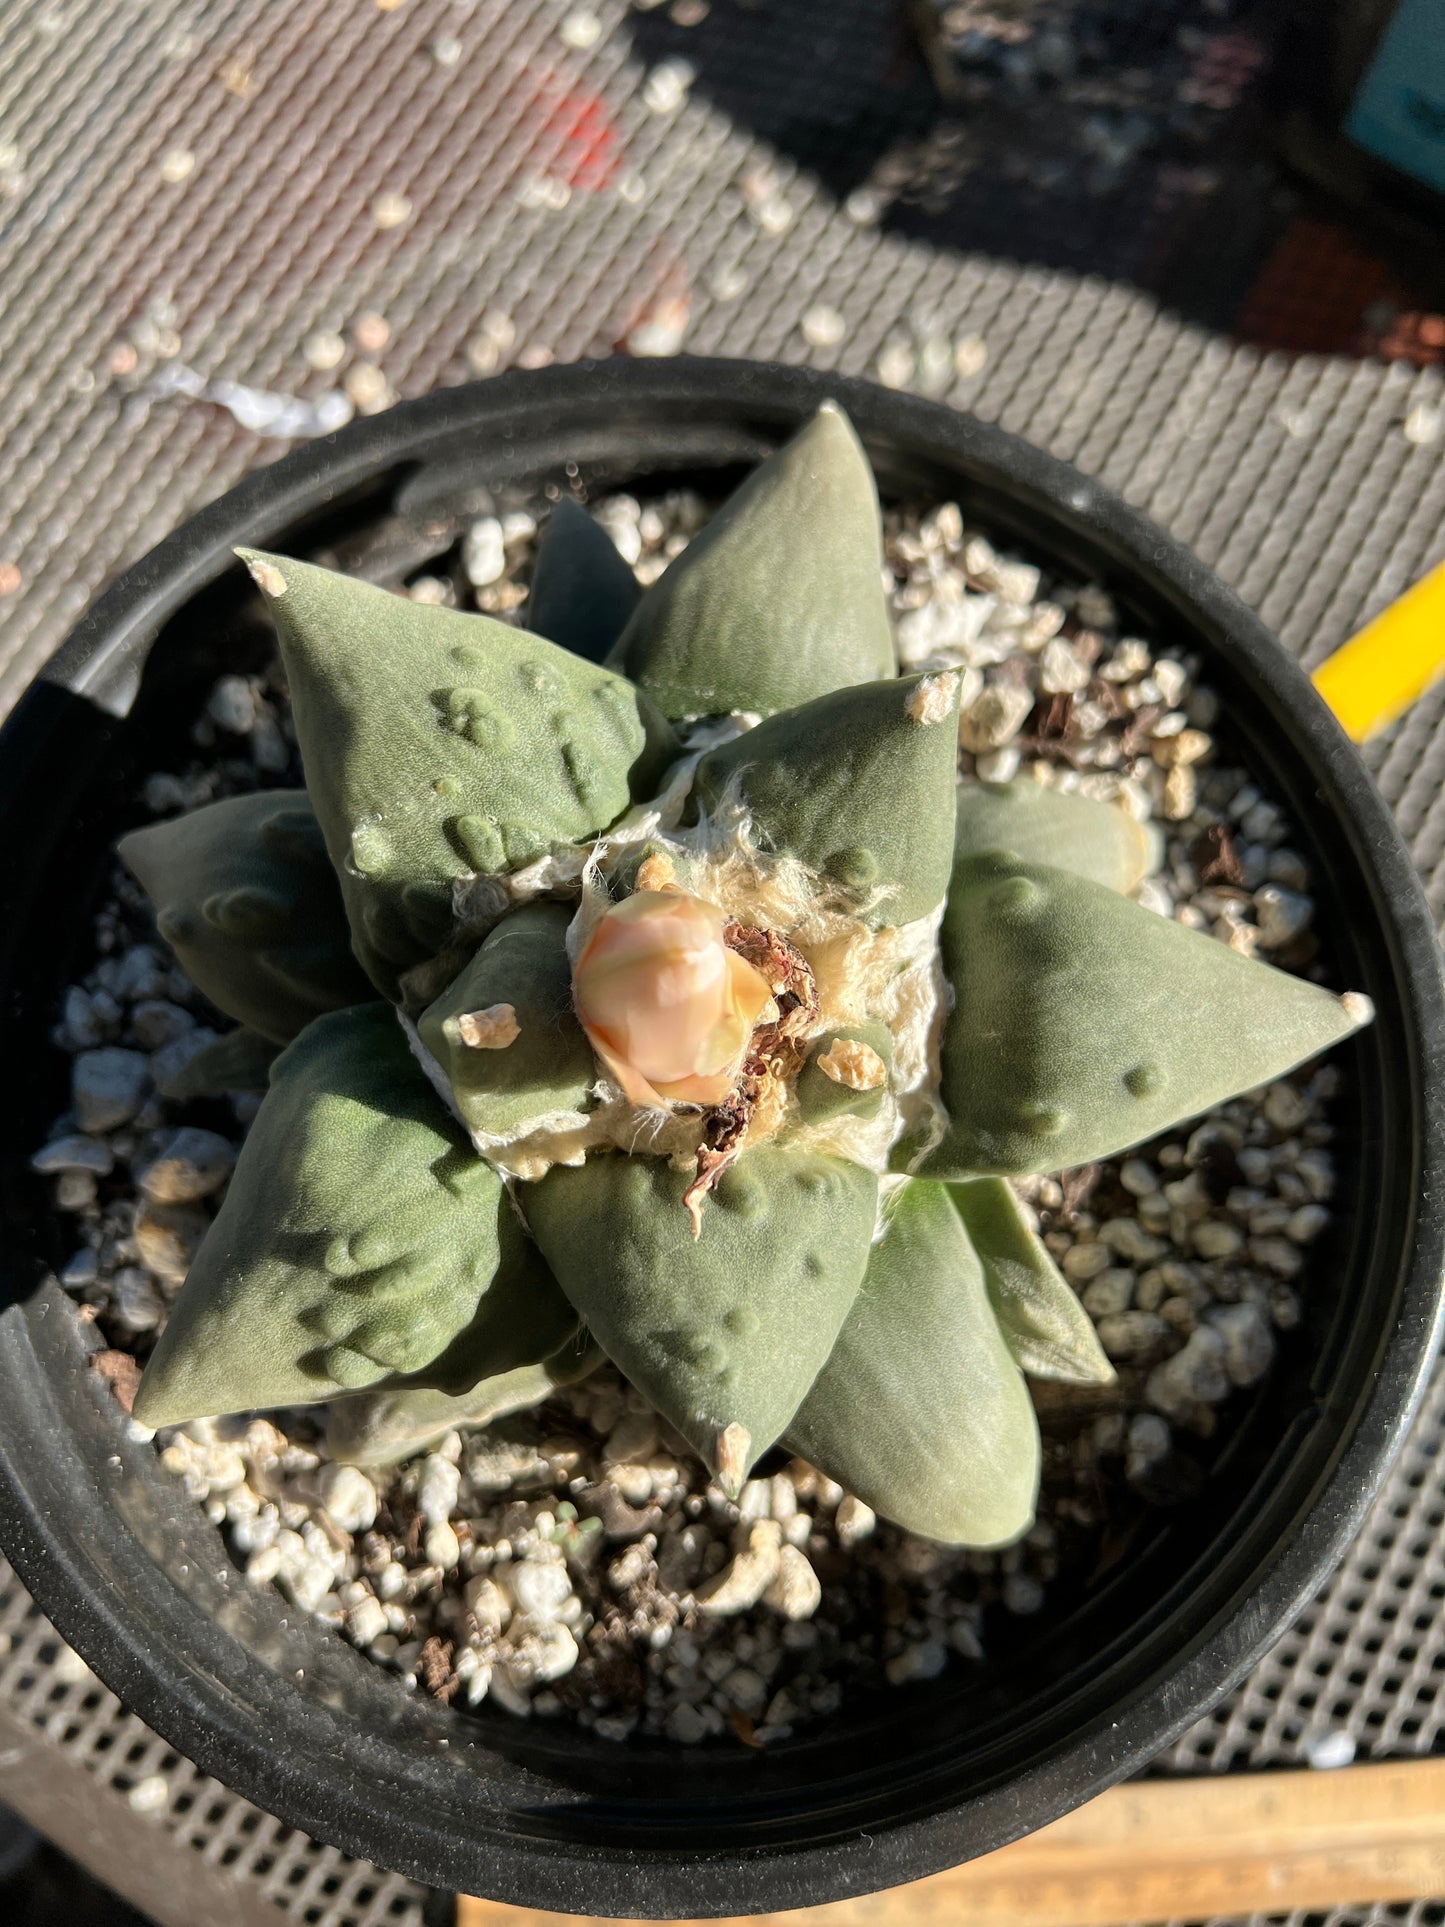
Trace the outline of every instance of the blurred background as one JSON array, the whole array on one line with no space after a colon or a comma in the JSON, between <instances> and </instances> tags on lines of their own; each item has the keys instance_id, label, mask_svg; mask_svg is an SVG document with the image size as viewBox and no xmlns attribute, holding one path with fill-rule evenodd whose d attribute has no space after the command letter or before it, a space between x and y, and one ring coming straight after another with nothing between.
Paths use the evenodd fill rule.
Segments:
<instances>
[{"instance_id":1,"label":"blurred background","mask_svg":"<svg viewBox=\"0 0 1445 1927\"><path fill-rule=\"evenodd\" d=\"M811 362L950 401L1073 460L1152 514L1220 571L1312 667L1445 552L1445 0L497 0L0 0L0 712L11 705L101 586L201 504L294 444L439 385L586 356L718 353ZM54 1636L0 1564L0 1791L91 1871L0 1813L0 1921L7 1927L129 1927L138 1920L421 1927L421 1890L296 1837L204 1780L123 1710ZM1183 1774L1425 1755L1445 1731L1443 1388L1439 1385L1347 1569L1251 1681L1157 1768ZM1437 914L1445 914L1445 694L1438 689L1365 751L1414 851ZM1311 1914L1335 1922L1445 1920L1439 1899Z\"/></svg>"}]
</instances>

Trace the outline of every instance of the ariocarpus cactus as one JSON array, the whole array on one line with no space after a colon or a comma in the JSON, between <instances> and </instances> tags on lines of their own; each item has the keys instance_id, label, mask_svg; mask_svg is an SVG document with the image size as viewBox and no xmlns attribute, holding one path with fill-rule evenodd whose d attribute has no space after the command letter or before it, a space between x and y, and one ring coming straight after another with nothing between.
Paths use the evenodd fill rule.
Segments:
<instances>
[{"instance_id":1,"label":"ariocarpus cactus","mask_svg":"<svg viewBox=\"0 0 1445 1927\"><path fill-rule=\"evenodd\" d=\"M955 674L898 675L883 595L877 497L866 459L841 411L830 405L752 477L643 596L593 522L570 504L555 510L539 554L530 617L541 634L406 599L281 556L246 555L280 634L308 791L239 797L126 837L122 853L157 905L159 928L206 995L243 1024L189 1071L187 1089L234 1088L272 1057L268 1088L227 1196L147 1369L134 1410L152 1427L235 1411L335 1399L333 1449L374 1460L447 1428L523 1407L608 1356L733 1492L779 1440L895 1522L945 1542L1004 1544L1029 1527L1038 1482L1039 1438L1024 1375L1099 1382L1111 1367L1007 1180L1102 1159L1285 1071L1349 1034L1369 1007L1248 959L1130 901L1151 859L1148 836L1124 810L1023 782L958 785Z\"/></svg>"}]
</instances>

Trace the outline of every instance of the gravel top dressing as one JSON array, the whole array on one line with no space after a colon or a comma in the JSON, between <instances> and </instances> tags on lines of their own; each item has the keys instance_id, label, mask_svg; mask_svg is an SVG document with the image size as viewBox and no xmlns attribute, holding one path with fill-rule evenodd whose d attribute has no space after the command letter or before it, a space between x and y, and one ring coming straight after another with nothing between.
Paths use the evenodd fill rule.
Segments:
<instances>
[{"instance_id":1,"label":"gravel top dressing","mask_svg":"<svg viewBox=\"0 0 1445 1927\"><path fill-rule=\"evenodd\" d=\"M155 1435L162 1462L220 1530L245 1575L327 1622L415 1690L520 1716L575 1719L611 1739L642 1732L764 1746L838 1706L845 1694L986 1663L989 1615L1038 1613L1052 1584L1078 1586L1115 1556L1146 1507L1189 1504L1214 1445L1299 1323L1311 1247L1328 1224L1333 1177L1329 1107L1341 1073L1327 1065L1247 1095L1125 1157L1019 1185L1119 1374L1109 1387L1035 1386L1046 1447L1037 1522L1022 1542L1000 1553L946 1548L898 1530L804 1462L773 1453L732 1503L635 1391L607 1366L530 1413L437 1439L395 1467L367 1472L329 1457L315 1411L193 1423ZM1003 554L949 505L885 516L892 605L904 669L952 668L961 675L961 774L999 782L1019 774L1121 805L1160 829L1163 860L1137 900L1242 952L1309 975L1316 955L1310 879L1285 818L1249 773L1215 758L1218 703L1191 666L1124 632L1108 594ZM223 1192L258 1099L166 1101L156 1089L227 1026L170 960L140 890L116 864L113 893L97 918L95 968L65 995L55 1042L73 1057L72 1103L33 1160L76 1233L61 1279L103 1341L91 1358L127 1412L144 1362ZM183 766L150 773L138 802L156 819L229 795L300 780L280 669L265 677L224 676L213 688ZM520 616L539 524L530 513L476 520L447 564L408 581L413 599ZM591 506L623 557L650 584L708 516L701 497L677 491L645 504L617 494Z\"/></svg>"}]
</instances>

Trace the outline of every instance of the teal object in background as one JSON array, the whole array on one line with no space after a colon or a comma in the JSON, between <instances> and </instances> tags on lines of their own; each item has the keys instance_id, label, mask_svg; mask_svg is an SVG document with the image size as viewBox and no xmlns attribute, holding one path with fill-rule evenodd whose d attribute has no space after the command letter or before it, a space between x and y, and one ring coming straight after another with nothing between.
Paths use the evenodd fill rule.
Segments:
<instances>
[{"instance_id":1,"label":"teal object in background","mask_svg":"<svg viewBox=\"0 0 1445 1927\"><path fill-rule=\"evenodd\" d=\"M1349 138L1372 155L1445 193L1445 0L1402 0L1355 95L1344 128Z\"/></svg>"}]
</instances>

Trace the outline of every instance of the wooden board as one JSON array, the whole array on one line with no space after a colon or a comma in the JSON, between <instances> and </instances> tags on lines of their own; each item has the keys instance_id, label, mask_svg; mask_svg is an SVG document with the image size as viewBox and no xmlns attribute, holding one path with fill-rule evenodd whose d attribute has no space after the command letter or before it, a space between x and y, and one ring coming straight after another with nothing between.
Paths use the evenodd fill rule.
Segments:
<instances>
[{"instance_id":1,"label":"wooden board","mask_svg":"<svg viewBox=\"0 0 1445 1927\"><path fill-rule=\"evenodd\" d=\"M947 1873L862 1899L757 1918L785 1927L908 1927L916 1923L966 1923L966 1927L1091 1927L1445 1896L1445 1758L1317 1772L1268 1773L1136 1782L1121 1786L1017 1843ZM458 1904L457 1927L561 1927L577 1917L536 1912L463 1897Z\"/></svg>"}]
</instances>

